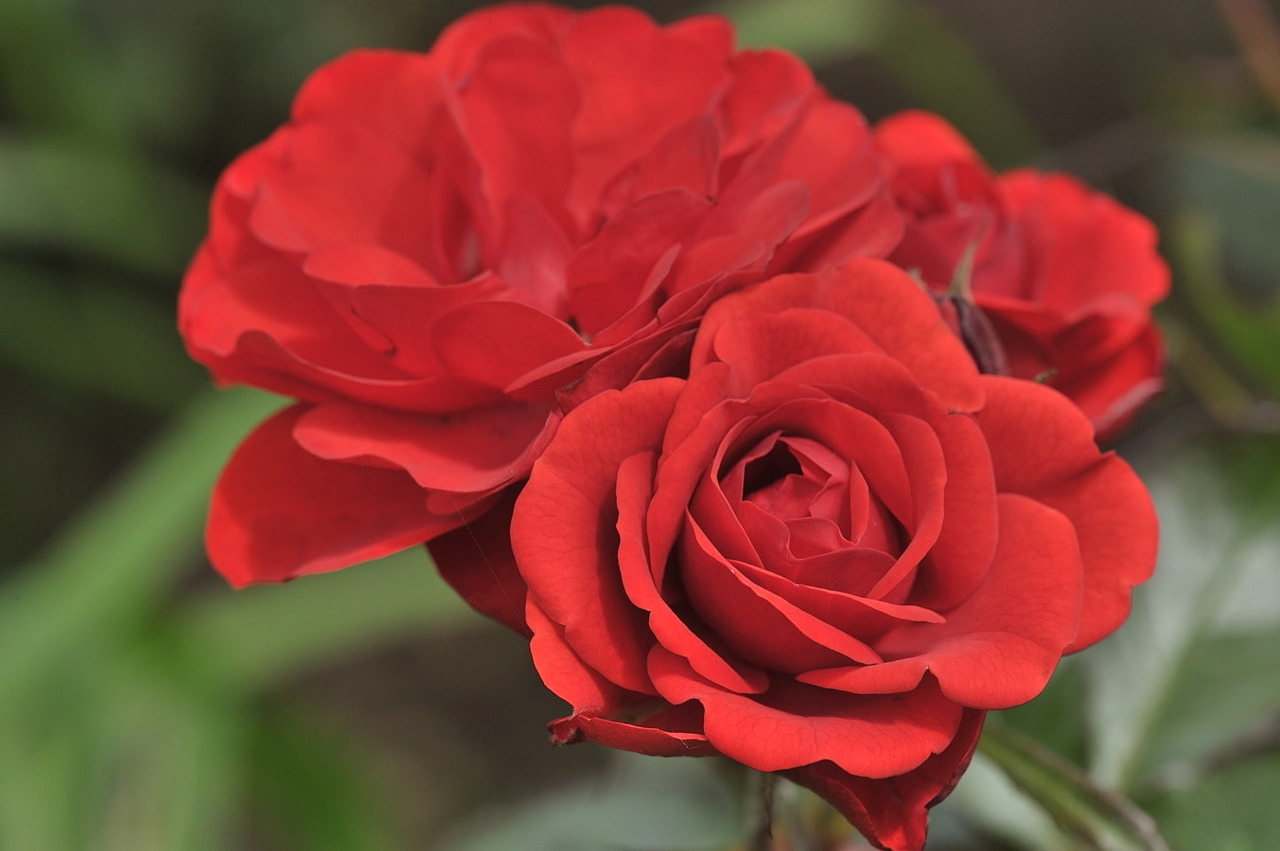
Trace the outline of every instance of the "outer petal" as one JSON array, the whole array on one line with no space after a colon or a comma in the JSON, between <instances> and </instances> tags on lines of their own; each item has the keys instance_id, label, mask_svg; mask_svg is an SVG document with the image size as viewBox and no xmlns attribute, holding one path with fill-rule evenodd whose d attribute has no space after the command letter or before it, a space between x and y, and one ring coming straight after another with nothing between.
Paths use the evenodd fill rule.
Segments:
<instances>
[{"instance_id":1,"label":"outer petal","mask_svg":"<svg viewBox=\"0 0 1280 851\"><path fill-rule=\"evenodd\" d=\"M456 516L436 517L426 511L424 491L404 472L322 460L304 451L293 438L294 425L309 409L301 404L286 409L261 424L235 452L214 490L205 541L213 564L237 588L257 582L280 582L310 573L330 571L406 548L462 524L476 507L473 501L462 503Z\"/></svg>"},{"instance_id":2,"label":"outer petal","mask_svg":"<svg viewBox=\"0 0 1280 851\"><path fill-rule=\"evenodd\" d=\"M629 386L625 391L600 394L574 411L562 424L556 438L535 465L514 512L510 537L521 573L529 584L531 605L540 609L551 623L563 628L565 639L593 670L622 687L641 692L649 689L643 661L649 642L640 613L628 600L619 577L613 505L618 466L630 455L655 449L683 381L662 379Z\"/></svg>"},{"instance_id":3,"label":"outer petal","mask_svg":"<svg viewBox=\"0 0 1280 851\"><path fill-rule=\"evenodd\" d=\"M511 548L509 532L514 501L519 489L512 487L503 492L497 503L482 516L428 542L427 547L441 575L473 608L525 636L533 634L525 619L527 587L517 568Z\"/></svg>"},{"instance_id":4,"label":"outer petal","mask_svg":"<svg viewBox=\"0 0 1280 851\"><path fill-rule=\"evenodd\" d=\"M524 477L553 434L560 417L543 406L508 404L439 416L399 414L356 405L330 404L316 407L301 417L294 430L294 440L317 458L404 469L422 488L462 494L489 494Z\"/></svg>"},{"instance_id":5,"label":"outer petal","mask_svg":"<svg viewBox=\"0 0 1280 851\"><path fill-rule=\"evenodd\" d=\"M944 404L954 410L974 410L982 404L981 389L977 382L977 371L963 346L942 321L930 296L901 269L880 261L858 259L816 275L782 275L753 288L720 300L708 311L694 347L691 364L695 369L712 358L711 347L719 326L738 316L774 313L792 307L810 307L828 310L846 317L876 342L886 353L905 364L923 385L934 391Z\"/></svg>"},{"instance_id":6,"label":"outer petal","mask_svg":"<svg viewBox=\"0 0 1280 851\"><path fill-rule=\"evenodd\" d=\"M928 816L927 810L947 797L967 767L978 742L986 712L967 710L951 743L946 750L932 757L918 768L897 777L873 780L849 774L828 761L782 772L783 776L812 790L827 800L852 822L876 847L890 851L922 851L926 840Z\"/></svg>"},{"instance_id":7,"label":"outer petal","mask_svg":"<svg viewBox=\"0 0 1280 851\"><path fill-rule=\"evenodd\" d=\"M704 732L719 752L760 771L776 771L829 760L849 772L863 777L886 778L918 768L933 754L943 751L954 737L961 719L961 708L943 697L934 684L926 683L910 694L856 697L806 686L780 676L770 691L762 695L742 695L720 689L697 675L684 659L655 646L650 658L650 671L659 694L674 704L697 699L704 708Z\"/></svg>"},{"instance_id":8,"label":"outer petal","mask_svg":"<svg viewBox=\"0 0 1280 851\"><path fill-rule=\"evenodd\" d=\"M1129 614L1131 589L1150 577L1154 569L1158 538L1158 521L1151 499L1140 479L1124 461L1111 453L1100 453L1093 442L1091 425L1067 398L1047 388L1017 379L983 376L989 404L976 416L991 446L997 486L1001 491L1025 494L1063 513L1075 526L1084 568L1084 590L1080 630L1067 652L1083 649L1115 630Z\"/></svg>"}]
</instances>

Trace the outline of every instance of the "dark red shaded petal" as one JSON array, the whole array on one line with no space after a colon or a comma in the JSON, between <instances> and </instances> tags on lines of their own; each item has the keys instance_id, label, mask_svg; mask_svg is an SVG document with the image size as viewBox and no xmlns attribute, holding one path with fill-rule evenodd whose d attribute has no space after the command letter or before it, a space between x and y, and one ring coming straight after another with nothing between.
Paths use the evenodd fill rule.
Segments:
<instances>
[{"instance_id":1,"label":"dark red shaded petal","mask_svg":"<svg viewBox=\"0 0 1280 851\"><path fill-rule=\"evenodd\" d=\"M654 756L713 756L717 753L700 731L701 714L697 705L692 703L644 716L642 722L630 723L587 713L578 714L552 722L550 727L555 744L585 740L623 750Z\"/></svg>"},{"instance_id":2,"label":"dark red shaded petal","mask_svg":"<svg viewBox=\"0 0 1280 851\"><path fill-rule=\"evenodd\" d=\"M716 194L721 140L718 128L713 118L703 115L674 128L638 161L618 175L604 192L601 213L612 216L630 201L670 189L687 189L696 196L710 198Z\"/></svg>"},{"instance_id":3,"label":"dark red shaded petal","mask_svg":"<svg viewBox=\"0 0 1280 851\"><path fill-rule=\"evenodd\" d=\"M1149 578L1154 569L1158 538L1158 520L1148 492L1132 469L1113 453L1100 453L1094 444L1091 426L1070 400L1052 390L1025 381L990 376L984 377L989 404L976 416L991 447L997 487L1002 491L1024 494L1063 513L1074 524L1084 571L1084 595L1079 631L1067 652L1084 649L1115 630L1128 616L1132 588Z\"/></svg>"},{"instance_id":4,"label":"dark red shaded petal","mask_svg":"<svg viewBox=\"0 0 1280 851\"><path fill-rule=\"evenodd\" d=\"M1065 649L1075 637L1081 613L1081 566L1071 523L1059 513L1025 497L1008 493L999 495L1001 533L998 548L984 582L965 603L945 614L945 624L908 624L887 634L874 646L888 661L880 665L806 672L796 678L804 683L861 694L906 692L915 688L929 672L949 700L970 708L988 709L1007 708L1030 700L1043 689Z\"/></svg>"},{"instance_id":5,"label":"dark red shaded petal","mask_svg":"<svg viewBox=\"0 0 1280 851\"><path fill-rule=\"evenodd\" d=\"M518 487L505 490L491 509L459 528L435 538L427 543L427 547L441 575L457 593L479 612L526 636L533 635L525 619L527 587L517 568L510 544L510 519Z\"/></svg>"},{"instance_id":6,"label":"dark red shaded petal","mask_svg":"<svg viewBox=\"0 0 1280 851\"><path fill-rule=\"evenodd\" d=\"M247 334L260 333L286 352L294 362L292 375L304 382L326 387L330 372L382 381L410 380L413 376L396 367L382 352L373 346L317 290L317 285L283 256L265 252L257 260L225 271L215 258L216 247L212 238L202 248L187 273L180 303L180 328L192 356L214 369L221 379L245 380L239 374L261 370L264 365L237 352Z\"/></svg>"},{"instance_id":7,"label":"dark red shaded petal","mask_svg":"<svg viewBox=\"0 0 1280 851\"><path fill-rule=\"evenodd\" d=\"M869 779L844 772L828 760L781 773L784 777L815 792L836 807L875 846L886 851L923 851L926 839L929 808L941 802L953 789L968 765L979 740L986 712L966 710L954 737L946 750L931 757L918 768L899 776L882 779Z\"/></svg>"},{"instance_id":8,"label":"dark red shaded petal","mask_svg":"<svg viewBox=\"0 0 1280 851\"><path fill-rule=\"evenodd\" d=\"M457 527L485 507L474 499L460 501L456 516L434 517L425 508L426 493L401 471L322 460L304 451L292 437L296 422L311 409L297 404L264 421L236 450L214 489L206 533L206 545L213 565L237 588L257 582L279 582L307 574L334 570L395 552Z\"/></svg>"},{"instance_id":9,"label":"dark red shaded petal","mask_svg":"<svg viewBox=\"0 0 1280 851\"><path fill-rule=\"evenodd\" d=\"M704 732L717 751L756 770L775 771L830 760L845 770L863 777L884 778L910 771L946 748L955 735L963 713L960 707L944 698L936 687L928 683L906 695L851 695L798 684L786 677L778 677L763 695L744 695L720 689L697 675L683 659L658 646L651 652L649 670L658 692L672 704L697 699L704 708Z\"/></svg>"}]
</instances>

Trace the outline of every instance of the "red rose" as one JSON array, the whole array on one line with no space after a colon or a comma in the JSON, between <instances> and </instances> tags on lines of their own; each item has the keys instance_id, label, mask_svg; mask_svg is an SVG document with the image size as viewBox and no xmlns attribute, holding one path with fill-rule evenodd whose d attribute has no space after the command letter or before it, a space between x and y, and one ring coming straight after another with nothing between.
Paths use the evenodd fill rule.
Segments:
<instances>
[{"instance_id":1,"label":"red rose","mask_svg":"<svg viewBox=\"0 0 1280 851\"><path fill-rule=\"evenodd\" d=\"M1131 588L1153 570L1157 521L1143 485L1122 459L1098 451L1090 424L1067 398L1034 382L980 374L927 295L907 274L881 261L859 260L819 274L785 275L725 298L709 310L696 337L689 377L647 380L595 396L567 414L517 500L510 537L527 590L526 612L535 663L545 683L574 709L551 727L556 741L588 740L653 755L722 754L758 770L781 773L823 794L882 849L920 849L930 806L948 793L975 748L985 711L1022 703L1040 692L1062 655L1098 641L1126 618Z\"/></svg>"},{"instance_id":2,"label":"red rose","mask_svg":"<svg viewBox=\"0 0 1280 851\"><path fill-rule=\"evenodd\" d=\"M223 175L213 199L210 230L183 284L180 325L190 352L224 382L248 383L297 398L298 404L263 424L236 453L216 490L208 530L208 548L217 567L236 585L333 569L439 535L481 515L508 485L522 478L559 421L554 392L591 372L574 399L644 376L678 371L695 320L714 297L777 270L809 270L858 254L887 254L901 233L869 132L857 110L827 98L798 59L775 51L735 52L728 22L704 16L661 28L637 11L612 7L579 14L550 5L513 5L477 11L446 31L429 54L383 51L354 52L315 72L297 96L289 123L237 160Z\"/></svg>"},{"instance_id":3,"label":"red rose","mask_svg":"<svg viewBox=\"0 0 1280 851\"><path fill-rule=\"evenodd\" d=\"M1157 236L1151 222L1068 176L1023 169L994 177L965 140L945 122L930 114L908 111L881 122L875 131L878 142L897 166L892 189L906 218L906 236L890 258L904 268L916 270L938 292L949 290L958 274L963 276L962 260L976 243L968 285L974 300L991 322L1006 354L1010 373L1023 379L1047 375L1049 384L1072 398L1093 421L1102 439L1113 436L1162 385L1164 350L1149 310L1168 293L1169 271L1155 250Z\"/></svg>"}]
</instances>

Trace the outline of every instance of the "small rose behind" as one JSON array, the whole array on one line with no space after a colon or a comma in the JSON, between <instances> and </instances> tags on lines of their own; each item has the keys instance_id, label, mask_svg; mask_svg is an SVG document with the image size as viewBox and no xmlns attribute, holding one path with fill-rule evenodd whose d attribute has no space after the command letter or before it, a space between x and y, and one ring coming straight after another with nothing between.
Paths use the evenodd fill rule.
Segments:
<instances>
[{"instance_id":1,"label":"small rose behind","mask_svg":"<svg viewBox=\"0 0 1280 851\"><path fill-rule=\"evenodd\" d=\"M544 682L573 708L551 727L556 742L586 740L658 756L722 754L756 770L781 773L826 797L880 848L921 849L930 806L946 796L973 754L986 711L1024 703L1042 690L1062 655L1089 646L1116 628L1128 613L1130 590L1153 570L1157 531L1151 500L1133 471L1115 455L1098 451L1088 419L1062 394L1033 382L980 374L927 295L905 272L880 261L858 260L820 274L784 275L722 299L709 310L696 336L689 377L645 380L596 395L567 414L516 501L510 539L527 592L508 583L500 593L523 599L534 661Z\"/></svg>"},{"instance_id":2,"label":"small rose behind","mask_svg":"<svg viewBox=\"0 0 1280 851\"><path fill-rule=\"evenodd\" d=\"M888 118L875 127L877 140L895 166L892 189L906 220L906 233L890 259L902 268L916 271L935 292L944 293L959 284L994 327L1011 375L1029 379L1042 378L1074 400L1096 425L1100 439L1112 438L1162 386L1165 352L1150 309L1169 292L1169 270L1156 251L1157 234L1148 220L1066 175L1022 169L995 176L957 131L936 115L912 111Z\"/></svg>"},{"instance_id":3,"label":"small rose behind","mask_svg":"<svg viewBox=\"0 0 1280 851\"><path fill-rule=\"evenodd\" d=\"M776 51L735 52L731 27L721 18L698 17L662 28L637 11L616 7L578 13L552 5L526 4L482 9L451 26L428 54L366 50L350 54L316 71L297 96L289 123L237 160L222 177L213 200L210 230L183 283L179 322L189 351L223 382L253 384L299 400L248 437L216 487L207 542L214 564L237 586L330 570L435 537L482 517L525 473L559 422L556 390L578 381L575 399L643 377L683 371L693 324L714 298L774 271L815 269L860 254L884 256L902 233L868 128L856 109L829 99L797 59Z\"/></svg>"}]
</instances>

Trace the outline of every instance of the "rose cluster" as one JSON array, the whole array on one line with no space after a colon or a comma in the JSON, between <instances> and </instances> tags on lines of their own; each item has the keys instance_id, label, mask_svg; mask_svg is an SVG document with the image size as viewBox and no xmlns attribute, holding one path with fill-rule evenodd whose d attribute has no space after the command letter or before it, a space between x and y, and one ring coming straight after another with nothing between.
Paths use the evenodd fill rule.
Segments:
<instances>
[{"instance_id":1,"label":"rose cluster","mask_svg":"<svg viewBox=\"0 0 1280 851\"><path fill-rule=\"evenodd\" d=\"M297 400L245 438L213 493L206 540L213 564L236 586L332 570L425 541L450 584L478 609L527 635L541 679L572 707L551 736L659 755L720 755L814 788L882 849L922 848L929 806L946 796L974 752L985 712L1034 698L1063 655L1094 644L1125 620L1131 589L1152 572L1157 524L1145 489L1123 460L1099 449L1159 387L1163 351L1149 312L1169 284L1148 222L1068 177L1023 171L994 176L956 131L929 114L900 114L871 129L857 110L826 95L800 61L780 51L739 51L724 19L698 16L666 27L621 6L582 12L539 4L489 7L450 26L429 53L358 51L317 70L297 95L289 122L226 169L213 197L210 230L184 280L179 321L189 351L222 382L254 384Z\"/></svg>"}]
</instances>

